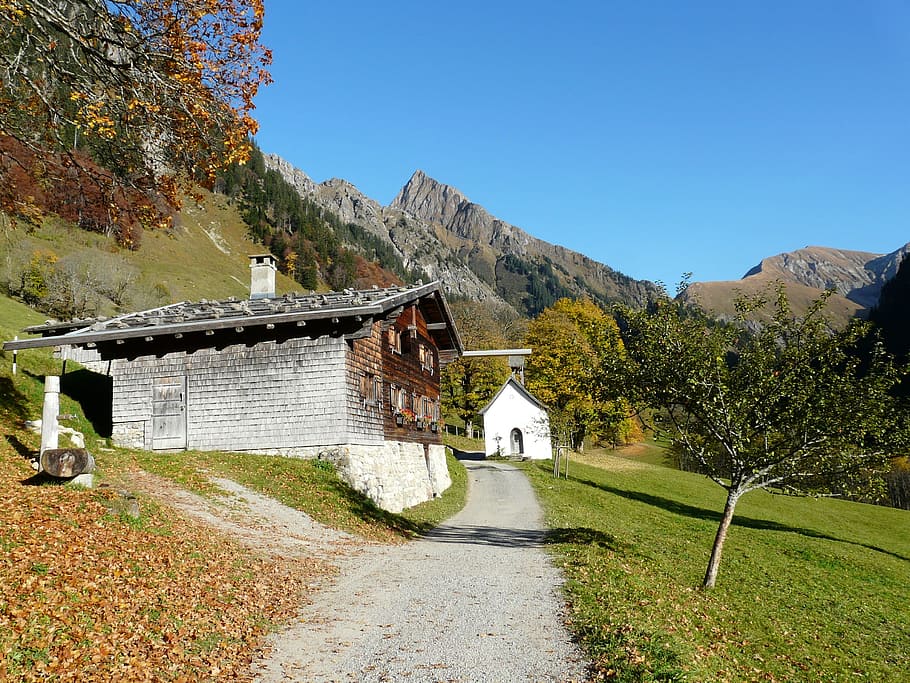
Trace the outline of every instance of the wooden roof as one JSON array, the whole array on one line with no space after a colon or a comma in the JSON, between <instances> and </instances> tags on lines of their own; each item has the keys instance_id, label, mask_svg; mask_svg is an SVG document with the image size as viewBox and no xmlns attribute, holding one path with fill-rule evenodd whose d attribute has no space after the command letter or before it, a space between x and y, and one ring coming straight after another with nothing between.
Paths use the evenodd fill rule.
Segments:
<instances>
[{"instance_id":1,"label":"wooden roof","mask_svg":"<svg viewBox=\"0 0 910 683\"><path fill-rule=\"evenodd\" d=\"M286 294L278 297L244 300L230 299L215 301L183 302L106 319L79 321L80 328L71 323L48 322L25 330L42 337L4 342L3 349L10 350L69 345L93 348L102 344L123 344L128 340L142 340L149 342L165 337L178 338L195 333L209 335L218 330L233 330L250 334L260 332L265 336L279 325L284 331L298 329L299 334L289 336L308 336L307 322L319 323L320 329L336 328L349 335L351 329L362 329L374 320L396 316L405 306L417 305L427 322L429 330L444 362L462 354L463 346L439 283L435 281L428 284L365 290L349 290L317 294Z\"/></svg>"}]
</instances>

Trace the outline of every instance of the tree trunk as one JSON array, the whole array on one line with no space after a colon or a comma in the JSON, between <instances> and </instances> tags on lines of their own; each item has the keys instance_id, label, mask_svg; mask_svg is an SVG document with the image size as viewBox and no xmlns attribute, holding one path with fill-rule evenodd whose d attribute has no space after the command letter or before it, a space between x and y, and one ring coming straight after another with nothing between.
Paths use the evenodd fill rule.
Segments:
<instances>
[{"instance_id":1,"label":"tree trunk","mask_svg":"<svg viewBox=\"0 0 910 683\"><path fill-rule=\"evenodd\" d=\"M44 450L40 456L40 462L41 470L52 476L62 478L70 478L80 474L93 472L95 464L93 456L84 449L76 448L55 448Z\"/></svg>"},{"instance_id":2,"label":"tree trunk","mask_svg":"<svg viewBox=\"0 0 910 683\"><path fill-rule=\"evenodd\" d=\"M703 583L702 588L707 589L714 588L721 558L723 547L727 534L728 529L732 520L736 504L740 495L739 491L731 490L728 495L720 524L717 532Z\"/></svg>"}]
</instances>

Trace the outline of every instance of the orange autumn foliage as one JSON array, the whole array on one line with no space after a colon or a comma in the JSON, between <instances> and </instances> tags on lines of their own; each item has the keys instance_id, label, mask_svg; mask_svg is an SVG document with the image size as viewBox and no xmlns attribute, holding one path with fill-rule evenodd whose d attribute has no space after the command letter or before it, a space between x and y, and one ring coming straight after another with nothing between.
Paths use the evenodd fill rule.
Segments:
<instances>
[{"instance_id":1,"label":"orange autumn foliage","mask_svg":"<svg viewBox=\"0 0 910 683\"><path fill-rule=\"evenodd\" d=\"M289 617L299 605L303 584L322 568L316 560L272 560L259 557L205 527L143 499L141 523L130 523L109 511L108 504L118 496L112 489L83 490L51 485L30 485L31 469L5 438L0 445L0 583L5 587L0 597L0 680L33 681L224 681L251 680L248 665L262 643L270 622Z\"/></svg>"},{"instance_id":2,"label":"orange autumn foliage","mask_svg":"<svg viewBox=\"0 0 910 683\"><path fill-rule=\"evenodd\" d=\"M258 89L269 81L270 52L259 43L264 9L263 0L119 0L79 0L69 3L44 3L31 0L8 0L0 4L0 137L16 142L0 147L0 209L19 214L36 205L20 189L11 168L56 187L73 167L80 182L105 188L105 196L115 196L117 188L132 188L149 196L142 208L154 208L159 195L171 207L179 207L179 196L196 182L211 184L220 169L247 158L257 125L251 114ZM15 154L23 148L39 163L20 163Z\"/></svg>"}]
</instances>

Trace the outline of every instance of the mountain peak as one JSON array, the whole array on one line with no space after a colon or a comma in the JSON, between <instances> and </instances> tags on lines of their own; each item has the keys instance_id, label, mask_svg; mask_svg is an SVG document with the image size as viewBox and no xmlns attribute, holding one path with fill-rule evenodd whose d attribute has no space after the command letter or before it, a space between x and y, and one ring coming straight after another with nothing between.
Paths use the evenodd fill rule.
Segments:
<instances>
[{"instance_id":1,"label":"mountain peak","mask_svg":"<svg viewBox=\"0 0 910 683\"><path fill-rule=\"evenodd\" d=\"M449 224L462 208L470 202L460 191L453 187L439 182L431 177L421 170L416 170L391 203L390 207L403 211L423 220L440 223L444 225Z\"/></svg>"}]
</instances>

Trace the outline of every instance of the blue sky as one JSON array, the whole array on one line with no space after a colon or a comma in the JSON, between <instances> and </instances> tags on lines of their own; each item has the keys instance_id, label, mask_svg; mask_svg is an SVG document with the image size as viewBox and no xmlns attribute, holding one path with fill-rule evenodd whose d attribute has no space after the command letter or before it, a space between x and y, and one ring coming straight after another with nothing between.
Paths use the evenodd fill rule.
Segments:
<instances>
[{"instance_id":1,"label":"blue sky","mask_svg":"<svg viewBox=\"0 0 910 683\"><path fill-rule=\"evenodd\" d=\"M693 271L695 280L737 279L764 257L814 244L885 254L910 241L910 8L908 0L761 2L551 2L496 0L450 3L267 0L263 41L274 51L273 80L257 97L258 143L264 151L278 153L318 181L341 176L386 205L416 169L457 188L497 216L541 238L577 250L631 276L675 284L684 272Z\"/></svg>"}]
</instances>

